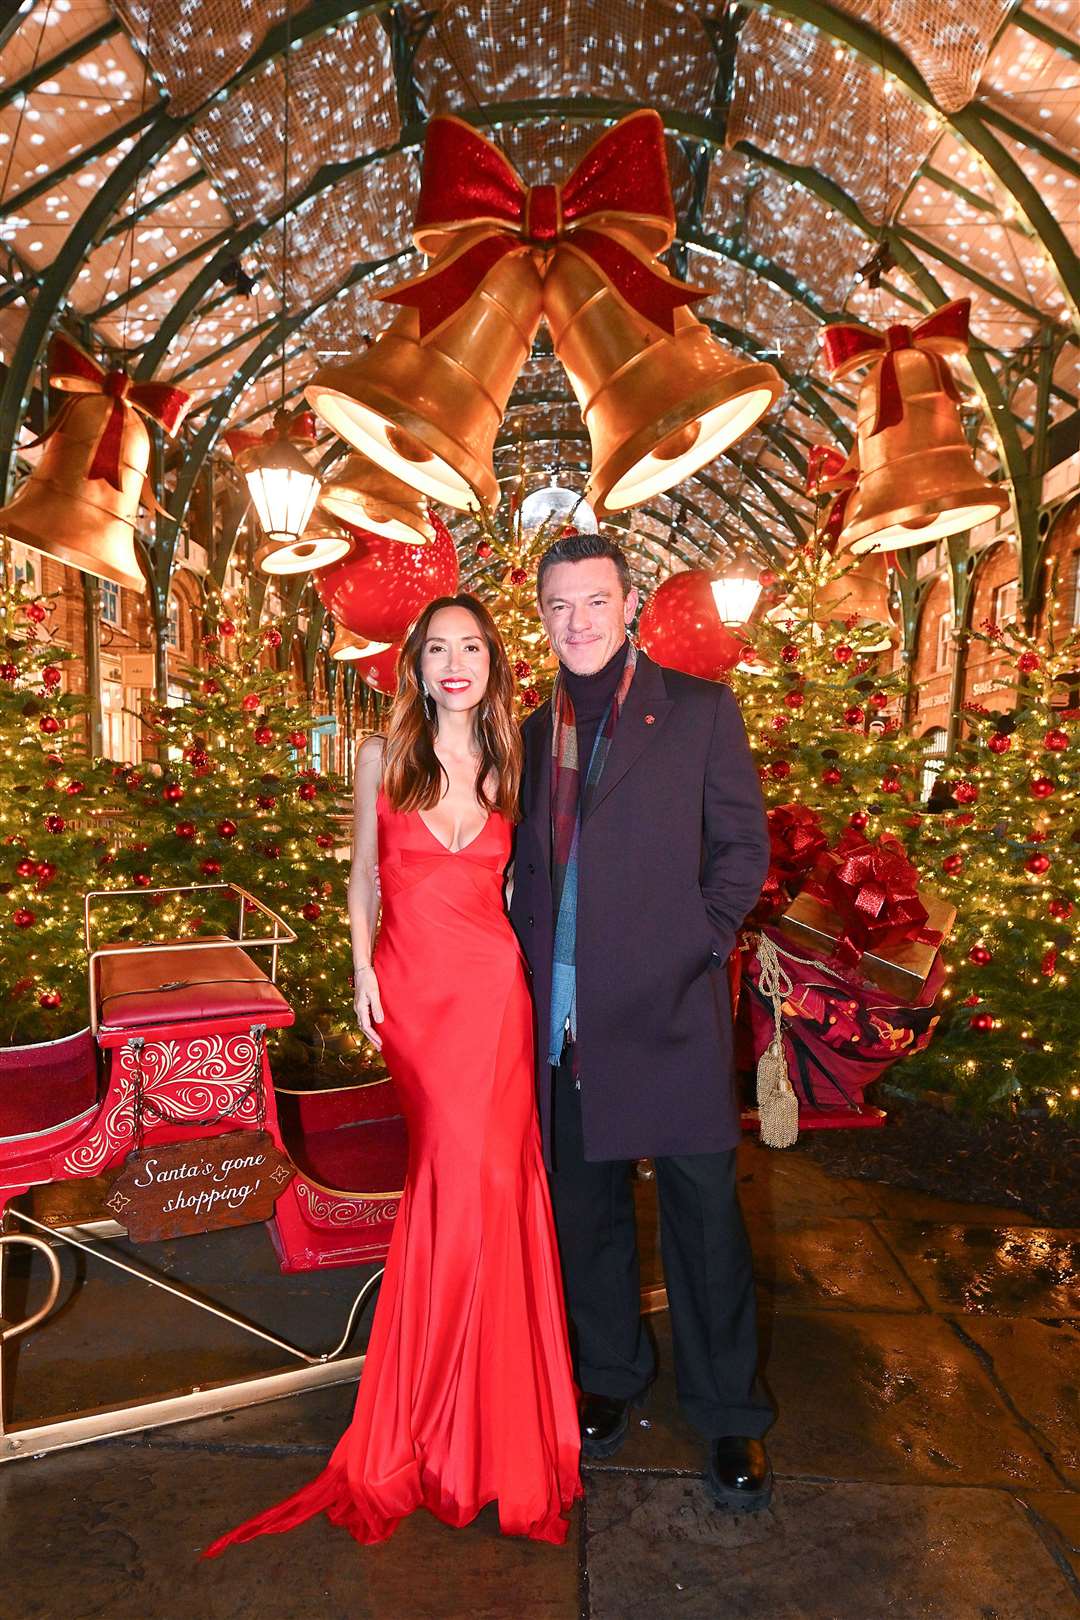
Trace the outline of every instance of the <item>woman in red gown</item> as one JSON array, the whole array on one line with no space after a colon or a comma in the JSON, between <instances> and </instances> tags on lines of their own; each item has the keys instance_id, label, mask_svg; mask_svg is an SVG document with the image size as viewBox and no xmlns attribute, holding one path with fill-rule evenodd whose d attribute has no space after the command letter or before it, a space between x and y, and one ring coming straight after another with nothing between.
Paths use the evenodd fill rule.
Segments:
<instances>
[{"instance_id":1,"label":"woman in red gown","mask_svg":"<svg viewBox=\"0 0 1080 1620\"><path fill-rule=\"evenodd\" d=\"M418 1506L455 1527L469 1523L486 1503L497 1502L501 1531L561 1544L579 1487L579 1435L557 1251L535 1111L532 1007L520 952L506 915L504 893L521 760L507 657L488 611L468 595L431 602L405 640L388 736L367 738L358 752L350 900L358 1020L384 1054L409 1128L409 1165L352 1420L323 1473L293 1496L230 1532L207 1550L212 1557L230 1543L288 1529L321 1511L363 1543L383 1541ZM382 900L382 924L373 960L371 950L378 908L376 872Z\"/></svg>"}]
</instances>

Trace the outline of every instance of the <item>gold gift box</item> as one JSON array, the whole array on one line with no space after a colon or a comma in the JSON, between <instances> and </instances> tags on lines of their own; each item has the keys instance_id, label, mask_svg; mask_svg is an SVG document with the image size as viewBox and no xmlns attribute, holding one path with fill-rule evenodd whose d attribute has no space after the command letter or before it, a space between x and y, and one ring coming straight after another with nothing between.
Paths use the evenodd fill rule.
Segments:
<instances>
[{"instance_id":1,"label":"gold gift box","mask_svg":"<svg viewBox=\"0 0 1080 1620\"><path fill-rule=\"evenodd\" d=\"M871 948L864 953L856 971L874 985L905 1000L912 1000L922 991L940 946L916 941L907 941L878 950ZM843 930L836 914L804 889L793 901L780 920L780 928L790 939L831 955ZM956 908L932 891L920 888L917 895L928 915L924 927L939 933L943 940L949 936L956 918Z\"/></svg>"}]
</instances>

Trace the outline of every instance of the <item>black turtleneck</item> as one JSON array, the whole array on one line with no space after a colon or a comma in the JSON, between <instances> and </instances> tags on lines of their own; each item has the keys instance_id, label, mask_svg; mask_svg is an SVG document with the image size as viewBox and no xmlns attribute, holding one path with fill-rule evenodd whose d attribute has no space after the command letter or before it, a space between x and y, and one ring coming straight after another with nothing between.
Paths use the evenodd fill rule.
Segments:
<instances>
[{"instance_id":1,"label":"black turtleneck","mask_svg":"<svg viewBox=\"0 0 1080 1620\"><path fill-rule=\"evenodd\" d=\"M575 674L563 664L561 674L574 708L579 760L580 788L583 789L596 734L606 710L613 699L625 667L629 644L625 638L614 655L600 670L587 675Z\"/></svg>"}]
</instances>

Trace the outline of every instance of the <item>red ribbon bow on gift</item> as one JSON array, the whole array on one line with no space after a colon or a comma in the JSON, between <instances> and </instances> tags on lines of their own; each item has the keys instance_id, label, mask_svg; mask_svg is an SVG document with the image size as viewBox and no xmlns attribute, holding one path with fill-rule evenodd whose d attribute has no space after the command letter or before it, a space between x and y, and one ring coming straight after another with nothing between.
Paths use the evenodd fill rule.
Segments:
<instances>
[{"instance_id":1,"label":"red ribbon bow on gift","mask_svg":"<svg viewBox=\"0 0 1080 1620\"><path fill-rule=\"evenodd\" d=\"M795 803L774 807L768 811L767 817L770 845L770 860L769 875L782 882L801 877L807 871L827 845L827 840L815 812L806 805Z\"/></svg>"},{"instance_id":2,"label":"red ribbon bow on gift","mask_svg":"<svg viewBox=\"0 0 1080 1620\"><path fill-rule=\"evenodd\" d=\"M958 402L960 395L945 356L964 356L969 344L970 297L943 305L913 327L898 324L890 326L884 335L853 325L841 323L825 327L822 337L825 366L834 381L863 365L879 366L877 415L870 437L885 428L897 425L902 420L903 403L896 371L895 355L898 351L915 348L934 364L940 386L950 399Z\"/></svg>"},{"instance_id":3,"label":"red ribbon bow on gift","mask_svg":"<svg viewBox=\"0 0 1080 1620\"><path fill-rule=\"evenodd\" d=\"M56 335L51 342L48 362L49 382L52 387L73 394L100 394L112 399L113 404L87 473L88 479L101 478L120 490L122 443L127 410L133 408L162 427L170 436L174 436L192 402L192 396L168 383L133 382L123 370L117 369L106 372L92 357L63 335ZM74 401L69 401L47 431L45 438L58 429Z\"/></svg>"},{"instance_id":4,"label":"red ribbon bow on gift","mask_svg":"<svg viewBox=\"0 0 1080 1620\"><path fill-rule=\"evenodd\" d=\"M498 146L457 117L437 116L428 125L420 199L412 238L422 251L439 252L448 233L469 233L456 252L441 258L422 275L378 296L387 301L414 307L419 313L421 339L428 338L457 313L480 286L490 269L508 253L551 249L562 243L582 254L636 313L669 335L674 332L673 311L708 295L672 278L653 257L674 239L675 217L669 183L662 121L656 112L644 108L622 119L592 145L564 183L528 187ZM612 231L630 236L638 245L636 251Z\"/></svg>"},{"instance_id":5,"label":"red ribbon bow on gift","mask_svg":"<svg viewBox=\"0 0 1080 1620\"><path fill-rule=\"evenodd\" d=\"M235 460L250 450L281 441L315 444L317 437L317 427L315 415L310 411L302 411L284 421L275 420L274 424L262 432L239 429L227 431L224 436L229 449Z\"/></svg>"},{"instance_id":6,"label":"red ribbon bow on gift","mask_svg":"<svg viewBox=\"0 0 1080 1620\"><path fill-rule=\"evenodd\" d=\"M884 834L873 844L853 828L843 834L835 847L822 855L805 889L836 913L844 927L834 954L844 963L855 968L866 950L872 947L876 951L908 941L941 944L941 932L926 928L928 914L918 896L918 873L896 838Z\"/></svg>"}]
</instances>

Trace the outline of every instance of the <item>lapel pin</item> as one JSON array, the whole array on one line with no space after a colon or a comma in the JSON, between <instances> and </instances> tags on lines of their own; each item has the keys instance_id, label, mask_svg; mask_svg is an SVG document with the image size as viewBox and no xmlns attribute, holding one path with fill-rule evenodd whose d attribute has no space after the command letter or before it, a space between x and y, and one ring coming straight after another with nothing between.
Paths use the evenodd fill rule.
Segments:
<instances>
[{"instance_id":1,"label":"lapel pin","mask_svg":"<svg viewBox=\"0 0 1080 1620\"><path fill-rule=\"evenodd\" d=\"M648 713L644 716L644 720L647 725L651 725L655 723L655 717L652 713Z\"/></svg>"}]
</instances>

